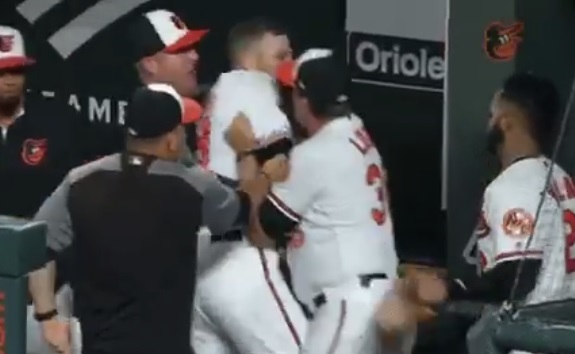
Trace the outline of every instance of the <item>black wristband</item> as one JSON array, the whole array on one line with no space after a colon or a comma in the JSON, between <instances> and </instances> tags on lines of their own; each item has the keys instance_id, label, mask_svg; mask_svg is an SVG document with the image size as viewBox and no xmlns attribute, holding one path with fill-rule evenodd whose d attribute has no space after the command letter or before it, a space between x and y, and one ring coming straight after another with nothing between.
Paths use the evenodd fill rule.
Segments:
<instances>
[{"instance_id":1,"label":"black wristband","mask_svg":"<svg viewBox=\"0 0 575 354\"><path fill-rule=\"evenodd\" d=\"M34 316L35 320L39 322L47 321L52 319L58 315L58 311L55 309L52 310L47 312L41 313L35 313Z\"/></svg>"}]
</instances>

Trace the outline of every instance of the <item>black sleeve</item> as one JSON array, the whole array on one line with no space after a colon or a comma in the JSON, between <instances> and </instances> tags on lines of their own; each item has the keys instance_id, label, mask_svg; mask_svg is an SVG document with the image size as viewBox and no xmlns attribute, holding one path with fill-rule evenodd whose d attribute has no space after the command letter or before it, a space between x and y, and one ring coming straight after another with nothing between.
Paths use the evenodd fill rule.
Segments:
<instances>
[{"instance_id":1,"label":"black sleeve","mask_svg":"<svg viewBox=\"0 0 575 354\"><path fill-rule=\"evenodd\" d=\"M280 210L267 198L266 198L259 207L259 218L260 224L264 232L271 238L277 241L284 240L287 236L297 225L297 223L287 216Z\"/></svg>"},{"instance_id":2,"label":"black sleeve","mask_svg":"<svg viewBox=\"0 0 575 354\"><path fill-rule=\"evenodd\" d=\"M293 148L293 144L292 140L286 137L278 140L274 142L263 147L258 148L250 151L250 154L252 154L260 165L273 158L279 154L284 154L288 155L292 148Z\"/></svg>"},{"instance_id":3,"label":"black sleeve","mask_svg":"<svg viewBox=\"0 0 575 354\"><path fill-rule=\"evenodd\" d=\"M517 272L517 268L522 260L515 260L501 263L491 270L484 273L481 277L473 278L467 280L461 279L448 279L448 290L450 300L461 300L480 301L488 303L501 303L509 298ZM518 299L524 299L535 286L541 265L541 260L529 259L525 259L516 294Z\"/></svg>"}]
</instances>

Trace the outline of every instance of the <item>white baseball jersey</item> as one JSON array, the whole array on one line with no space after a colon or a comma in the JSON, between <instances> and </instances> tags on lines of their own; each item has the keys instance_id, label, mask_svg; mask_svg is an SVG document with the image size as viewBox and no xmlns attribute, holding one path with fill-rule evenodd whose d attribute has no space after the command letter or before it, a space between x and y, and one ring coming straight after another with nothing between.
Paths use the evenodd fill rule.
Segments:
<instances>
[{"instance_id":1,"label":"white baseball jersey","mask_svg":"<svg viewBox=\"0 0 575 354\"><path fill-rule=\"evenodd\" d=\"M317 133L294 148L290 157L290 175L285 182L274 185L268 197L271 202L288 217L299 223L299 229L292 238L288 252L288 260L292 273L294 290L299 299L305 303L311 303L312 298L326 289L354 279L358 274L373 273L385 273L391 277L395 275L397 262L388 205L385 190L385 172L382 167L381 159L358 117L342 117L329 122Z\"/></svg>"},{"instance_id":2,"label":"white baseball jersey","mask_svg":"<svg viewBox=\"0 0 575 354\"><path fill-rule=\"evenodd\" d=\"M575 237L571 230L575 231L575 188L571 179L561 167L554 165L550 190L542 195L551 161L545 157L521 159L504 170L485 190L480 219L476 232L481 267L483 271L488 271L501 262L517 260L521 258L542 259L542 268L539 274L536 287L528 297L529 304L568 297L568 293L565 289L575 290L575 263L572 245ZM544 201L536 224L535 222L536 212L542 196ZM532 233L533 238L528 248L527 241Z\"/></svg>"},{"instance_id":3,"label":"white baseball jersey","mask_svg":"<svg viewBox=\"0 0 575 354\"><path fill-rule=\"evenodd\" d=\"M226 140L226 132L235 117L242 113L249 119L257 140L263 141L272 134L292 134L288 119L278 106L279 98L276 88L274 79L266 73L255 71L235 70L221 74L212 90L205 116L201 120L198 125L198 159L203 166L215 173L234 180L238 179L237 172L236 153Z\"/></svg>"}]
</instances>

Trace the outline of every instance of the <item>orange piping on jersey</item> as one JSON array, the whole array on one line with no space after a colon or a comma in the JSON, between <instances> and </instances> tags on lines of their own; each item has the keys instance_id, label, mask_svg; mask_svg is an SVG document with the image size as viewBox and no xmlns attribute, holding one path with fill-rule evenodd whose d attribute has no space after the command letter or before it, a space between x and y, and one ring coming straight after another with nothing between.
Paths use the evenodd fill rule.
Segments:
<instances>
[{"instance_id":1,"label":"orange piping on jersey","mask_svg":"<svg viewBox=\"0 0 575 354\"><path fill-rule=\"evenodd\" d=\"M485 237L489 235L491 231L491 229L487 223L483 210L480 214L478 222L476 226L475 231L476 236L480 239Z\"/></svg>"},{"instance_id":2,"label":"orange piping on jersey","mask_svg":"<svg viewBox=\"0 0 575 354\"><path fill-rule=\"evenodd\" d=\"M543 251L533 250L525 250L527 251L522 251L504 252L499 254L495 257L495 261L508 260L518 257L538 256L542 256L543 255Z\"/></svg>"},{"instance_id":3,"label":"orange piping on jersey","mask_svg":"<svg viewBox=\"0 0 575 354\"><path fill-rule=\"evenodd\" d=\"M301 348L302 343L296 328L295 327L276 288L272 280L270 275L269 266L264 251L260 248L258 248L259 255L261 264L263 271L265 280L271 293L281 313L283 319L288 328L293 339L297 346Z\"/></svg>"},{"instance_id":4,"label":"orange piping on jersey","mask_svg":"<svg viewBox=\"0 0 575 354\"><path fill-rule=\"evenodd\" d=\"M268 198L274 205L276 207L289 218L296 222L297 222L301 221L301 217L298 213L293 210L288 206L278 197L272 192L270 191L268 194Z\"/></svg>"},{"instance_id":5,"label":"orange piping on jersey","mask_svg":"<svg viewBox=\"0 0 575 354\"><path fill-rule=\"evenodd\" d=\"M563 179L563 188L558 184L556 180L552 181L548 192L553 198L560 202L563 202L567 200L575 199L575 185L571 177L565 176Z\"/></svg>"}]
</instances>

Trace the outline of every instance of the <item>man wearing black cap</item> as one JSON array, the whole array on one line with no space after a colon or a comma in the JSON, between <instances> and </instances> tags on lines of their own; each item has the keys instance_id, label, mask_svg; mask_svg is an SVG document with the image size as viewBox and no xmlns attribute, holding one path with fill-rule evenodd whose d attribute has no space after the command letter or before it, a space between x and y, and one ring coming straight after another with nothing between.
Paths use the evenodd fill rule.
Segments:
<instances>
[{"instance_id":1,"label":"man wearing black cap","mask_svg":"<svg viewBox=\"0 0 575 354\"><path fill-rule=\"evenodd\" d=\"M155 10L140 16L131 26L128 31L129 41L140 79L144 84L157 83L166 83L172 85L182 97L192 97L197 94L197 67L199 56L195 47L208 31L204 30L190 30L182 20L174 13L166 10Z\"/></svg>"},{"instance_id":2,"label":"man wearing black cap","mask_svg":"<svg viewBox=\"0 0 575 354\"><path fill-rule=\"evenodd\" d=\"M0 214L26 218L31 218L43 201L53 190L68 171L90 157L87 148L84 123L67 104L56 99L48 100L31 94L26 96L26 73L35 61L26 55L23 36L17 29L0 25L0 196Z\"/></svg>"},{"instance_id":3,"label":"man wearing black cap","mask_svg":"<svg viewBox=\"0 0 575 354\"><path fill-rule=\"evenodd\" d=\"M55 255L68 247L73 248L75 276L71 282L74 289L74 312L82 326L82 354L125 354L190 353L190 331L196 267L196 233L202 224L217 232L225 232L233 226L246 224L249 216L250 202L246 194L225 187L209 174L198 168L189 169L178 162L185 145L182 121L187 114L184 102L171 85L151 84L136 91L129 105L126 118L127 148L124 153L111 155L71 171L50 198L46 199L35 218L48 224L47 246ZM70 344L67 324L58 320L53 291L54 261L30 275L30 287L37 319L41 324L45 338L60 352L69 352Z\"/></svg>"},{"instance_id":4,"label":"man wearing black cap","mask_svg":"<svg viewBox=\"0 0 575 354\"><path fill-rule=\"evenodd\" d=\"M200 118L202 107L191 98L198 95L197 68L199 57L196 47L209 30L190 30L181 18L171 11L161 9L148 12L137 18L128 29L128 43L135 61L139 79L143 84L160 83L167 83L174 87L178 93L187 100L189 105L195 105L194 110L198 112L190 123L193 123ZM182 161L190 165L194 156L188 147L183 153Z\"/></svg>"},{"instance_id":5,"label":"man wearing black cap","mask_svg":"<svg viewBox=\"0 0 575 354\"><path fill-rule=\"evenodd\" d=\"M369 354L378 352L380 343L374 316L376 308L383 294L391 294L398 261L395 249L385 183L385 174L380 157L360 119L352 113L345 93L348 81L344 75L345 67L336 61L330 49L309 49L294 63L286 63L280 72L284 82L292 82L295 117L307 131L309 138L294 147L289 158L289 175L286 181L274 184L258 209L260 226L267 238L260 233L249 233L254 244L264 246L271 241L286 242L276 235L292 235L289 241L288 256L296 296L314 314L300 353L342 353Z\"/></svg>"}]
</instances>

